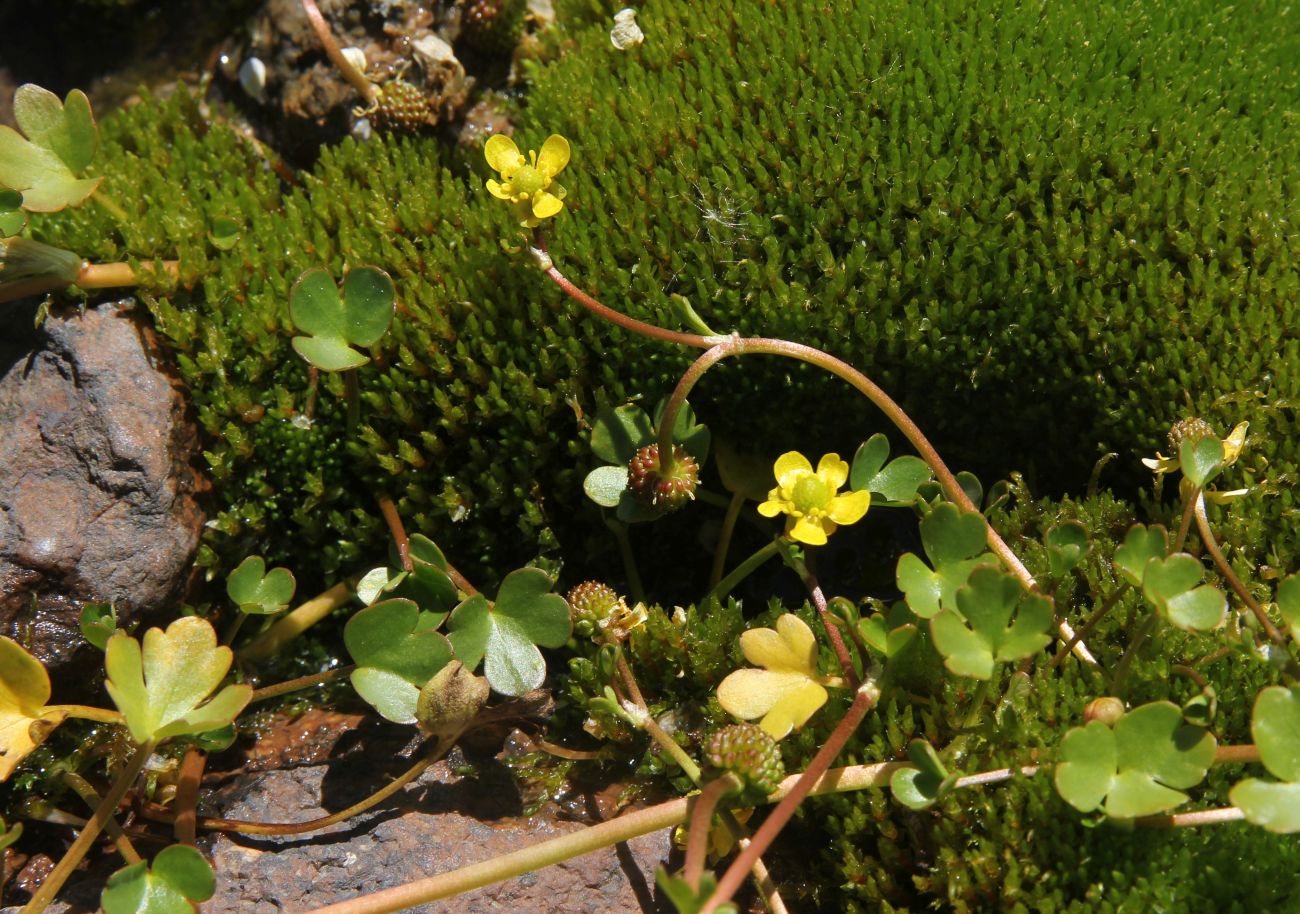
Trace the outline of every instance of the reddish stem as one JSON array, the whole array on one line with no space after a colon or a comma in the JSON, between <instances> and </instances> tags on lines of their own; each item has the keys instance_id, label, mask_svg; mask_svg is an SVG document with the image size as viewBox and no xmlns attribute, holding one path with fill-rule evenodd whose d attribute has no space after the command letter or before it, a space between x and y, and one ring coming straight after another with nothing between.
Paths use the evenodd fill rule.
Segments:
<instances>
[{"instance_id":1,"label":"reddish stem","mask_svg":"<svg viewBox=\"0 0 1300 914\"><path fill-rule=\"evenodd\" d=\"M683 876L692 890L698 892L710 842L713 816L720 800L739 785L734 775L729 774L705 784L700 793L694 800L688 827L688 837Z\"/></svg>"},{"instance_id":2,"label":"reddish stem","mask_svg":"<svg viewBox=\"0 0 1300 914\"><path fill-rule=\"evenodd\" d=\"M714 894L701 909L700 914L712 914L720 904L730 900L756 862L772 843L821 775L825 773L867 713L874 706L879 694L865 685L858 688L853 703L808 767L754 835L749 845L732 862L720 880Z\"/></svg>"},{"instance_id":3,"label":"reddish stem","mask_svg":"<svg viewBox=\"0 0 1300 914\"><path fill-rule=\"evenodd\" d=\"M386 493L378 493L377 499L382 513L397 547L400 562L404 571L409 572L413 571L414 567L410 554L409 540L399 513L392 499Z\"/></svg>"}]
</instances>

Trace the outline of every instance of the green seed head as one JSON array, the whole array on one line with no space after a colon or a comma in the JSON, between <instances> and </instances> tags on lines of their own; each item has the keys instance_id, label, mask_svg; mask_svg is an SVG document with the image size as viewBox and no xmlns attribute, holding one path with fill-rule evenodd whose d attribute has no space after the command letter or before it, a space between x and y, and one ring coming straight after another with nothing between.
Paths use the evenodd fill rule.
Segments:
<instances>
[{"instance_id":1,"label":"green seed head","mask_svg":"<svg viewBox=\"0 0 1300 914\"><path fill-rule=\"evenodd\" d=\"M739 778L743 785L741 799L748 797L756 801L770 794L779 786L785 771L779 747L775 739L759 726L747 722L725 727L715 733L708 746L706 756L711 766L719 772L731 772Z\"/></svg>"},{"instance_id":2,"label":"green seed head","mask_svg":"<svg viewBox=\"0 0 1300 914\"><path fill-rule=\"evenodd\" d=\"M1181 446L1184 441L1196 442L1209 437L1217 437L1212 427L1205 421L1196 417L1190 417L1179 421L1170 428L1167 439L1175 457L1178 455Z\"/></svg>"}]
</instances>

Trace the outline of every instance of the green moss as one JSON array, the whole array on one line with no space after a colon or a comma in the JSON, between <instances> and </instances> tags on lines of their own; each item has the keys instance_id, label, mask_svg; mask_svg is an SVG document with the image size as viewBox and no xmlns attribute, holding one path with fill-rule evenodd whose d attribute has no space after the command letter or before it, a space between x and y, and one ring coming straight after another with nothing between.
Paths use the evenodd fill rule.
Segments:
<instances>
[{"instance_id":1,"label":"green moss","mask_svg":"<svg viewBox=\"0 0 1300 914\"><path fill-rule=\"evenodd\" d=\"M640 318L674 324L670 295L684 294L714 327L815 343L864 368L912 411L950 459L993 479L1020 468L1040 492L1079 491L1102 453L1120 454L1101 480L1131 494L1146 480L1136 458L1163 448L1166 427L1192 410L1224 431L1248 418L1252 436L1242 462L1225 476L1261 490L1222 521L1234 563L1294 568L1300 545L1295 493L1300 344L1300 137L1296 132L1300 33L1280 6L1242 11L1203 0L1019 7L995 2L647 3L638 16L647 42L627 54L609 46L606 3L572 0L561 7L575 26L564 57L539 69L520 124L524 149L559 131L574 145L565 210L551 232L556 263L584 288ZM253 551L328 575L379 555L383 533L373 493L391 493L411 527L430 533L470 574L499 574L555 536L571 568L600 563L605 532L580 496L587 418L602 406L664 394L694 354L636 341L589 318L500 244L515 234L508 213L483 191L481 157L418 140L342 143L286 190L250 145L181 95L104 119L105 191L134 216L125 226L94 205L33 221L38 236L97 259L181 257L181 283L144 296L189 385L214 483L214 519L201 560L213 568ZM826 798L808 807L808 895L825 910L1113 911L1262 908L1289 909L1296 845L1239 825L1132 835L1083 823L1041 776L957 795L920 815L880 795ZM347 434L337 377L324 382L313 428L288 421L306 405L307 370L288 347L287 289L302 269L321 264L337 274L367 262L393 273L401 306L394 328L362 371L363 426ZM788 446L848 452L882 421L833 382L776 360L751 360L710 373L691 401L721 435L774 455ZM631 647L658 710L684 706L685 738L695 739L719 714L706 697L735 656L736 609L694 612L683 663L672 618L658 610ZM969 736L964 772L1046 757L1102 684L1071 659ZM1033 544L1053 522L1078 518L1099 551L1056 590L1060 604L1093 605L1115 585L1103 560L1135 516L1128 502L1107 497L1019 504L999 521L1039 574L1046 560ZM901 695L865 722L844 761L897 758L915 735L943 745L956 736L967 686L939 681L922 640ZM1199 668L1219 692L1221 742L1245 742L1252 696L1277 673L1236 652ZM1160 638L1137 657L1130 680L1132 701L1196 691L1172 666L1210 653L1215 639L1180 633ZM1137 599L1126 596L1088 641L1108 667L1118 661ZM572 712L597 688L591 661L576 660L564 688ZM244 239L225 254L204 240L214 215L240 219ZM826 734L813 728L784 744L793 771ZM1196 802L1219 805L1235 772L1214 771ZM1171 521L1152 500L1147 519Z\"/></svg>"},{"instance_id":2,"label":"green moss","mask_svg":"<svg viewBox=\"0 0 1300 914\"><path fill-rule=\"evenodd\" d=\"M1242 18L1212 4L1111 2L1081 10L986 3L761 4L647 4L641 14L648 42L634 55L614 52L597 26L575 52L543 73L530 100L533 120L575 138L575 218L560 222L556 249L566 269L645 315L671 321L670 293L685 293L715 326L812 341L865 368L906 404L955 461L998 476L1014 465L1046 488L1078 487L1099 455L1114 449L1123 458L1107 478L1131 486L1143 476L1135 458L1163 446L1164 429L1191 406L1225 431L1240 418L1252 421L1251 453L1242 470L1251 483L1294 478L1294 364L1300 353L1296 264L1300 241L1283 227L1299 215L1294 59L1300 44L1283 11ZM733 418L697 396L700 411L730 433L802 443L818 418L846 411L838 389L782 367L746 366L705 389L722 402L738 386L752 393ZM1259 506L1279 538L1274 559L1295 555L1294 506L1281 495ZM849 410L855 440L869 412ZM794 412L812 422L773 430Z\"/></svg>"},{"instance_id":3,"label":"green moss","mask_svg":"<svg viewBox=\"0 0 1300 914\"><path fill-rule=\"evenodd\" d=\"M1046 491L1079 487L1100 453L1118 451L1114 483L1134 486L1143 476L1136 457L1161 447L1165 427L1191 407L1221 428L1249 418L1253 433L1240 476L1278 494L1252 503L1274 540L1250 555L1284 567L1296 555L1294 413L1299 237L1285 228L1300 218L1295 118L1297 34L1280 11L1244 17L1209 3L1108 3L1088 9L1002 9L1002 4L779 4L734 0L713 4L647 4L640 12L648 41L634 53L615 52L596 17L560 60L540 69L524 116L523 145L560 131L574 143L567 210L554 225L557 262L582 286L641 317L673 324L670 294L685 294L714 326L817 343L863 367L906 404L954 462L995 477L1018 467ZM512 233L507 212L482 191L479 156L444 155L433 140L341 144L285 195L249 144L180 97L105 119L105 189L139 218L123 228L94 206L40 221L39 233L95 258L181 256L183 287L149 304L177 353L208 442L222 515L204 557L213 564L261 541L324 560L327 573L377 544L373 490L390 490L408 519L480 571L500 557L525 555L553 526L571 544L585 454L583 417L604 404L665 393L691 356L598 325L497 244ZM364 427L343 445L351 468L332 482L285 455L280 438L254 429L302 407L306 372L287 347L286 289L303 268L322 263L335 272L371 261L395 274L403 310L362 376ZM813 439L846 452L881 421L833 382L776 360L751 360L710 374L694 399L719 432L771 452ZM217 213L244 221L244 241L225 255L205 243L206 224ZM337 405L323 393L319 434L346 439ZM1253 528L1226 528L1245 542Z\"/></svg>"}]
</instances>

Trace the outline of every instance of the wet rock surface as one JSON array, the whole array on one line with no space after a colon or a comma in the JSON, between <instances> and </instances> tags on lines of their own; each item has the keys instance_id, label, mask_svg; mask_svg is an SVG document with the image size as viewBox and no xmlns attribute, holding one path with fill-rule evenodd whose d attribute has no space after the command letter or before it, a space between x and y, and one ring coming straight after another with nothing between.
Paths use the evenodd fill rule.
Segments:
<instances>
[{"instance_id":1,"label":"wet rock surface","mask_svg":"<svg viewBox=\"0 0 1300 914\"><path fill-rule=\"evenodd\" d=\"M548 803L538 816L524 817L519 789L497 755L508 728L490 726L475 732L464 753L459 747L406 788L376 808L330 828L304 835L270 838L223 833L201 840L218 875L217 895L203 907L205 914L235 914L303 911L489 859L585 826L616 812L595 798L576 797L563 809ZM256 822L301 822L319 818L354 804L413 765L431 745L412 738L413 730L345 712L315 709L292 719L273 714L252 746L213 759L209 767L214 784L200 813ZM459 896L413 909L431 914L506 912L634 914L670 910L656 906L654 872L671 850L668 830Z\"/></svg>"},{"instance_id":2,"label":"wet rock surface","mask_svg":"<svg viewBox=\"0 0 1300 914\"><path fill-rule=\"evenodd\" d=\"M216 897L204 906L205 914L266 914L283 911L303 911L495 857L584 826L546 816L519 817L519 799L506 771L481 765L475 778L458 777L444 760L382 808L312 836L275 839L220 835L210 841L211 859L219 877ZM627 914L665 910L655 905L654 871L669 854L670 835L666 830L460 896L411 909L429 914L484 914L504 911ZM358 799L378 785L381 766L370 759L262 773L225 791L227 798L217 803L223 816L260 821L299 821L318 817Z\"/></svg>"},{"instance_id":3,"label":"wet rock surface","mask_svg":"<svg viewBox=\"0 0 1300 914\"><path fill-rule=\"evenodd\" d=\"M10 330L0 348L0 633L18 638L57 674L84 644L77 627L80 608L86 601L114 601L121 615L163 607L179 594L205 521L195 496L202 483L190 463L198 445L195 431L186 419L184 398L164 370L154 335L127 304L110 304L80 314L75 310L50 316L39 331L31 331L30 312L11 311L4 320Z\"/></svg>"}]
</instances>

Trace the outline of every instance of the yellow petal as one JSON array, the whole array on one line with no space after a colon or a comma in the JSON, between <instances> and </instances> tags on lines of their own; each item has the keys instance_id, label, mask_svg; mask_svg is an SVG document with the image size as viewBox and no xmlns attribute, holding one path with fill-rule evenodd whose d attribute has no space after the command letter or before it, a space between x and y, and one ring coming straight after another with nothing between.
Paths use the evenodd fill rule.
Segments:
<instances>
[{"instance_id":1,"label":"yellow petal","mask_svg":"<svg viewBox=\"0 0 1300 914\"><path fill-rule=\"evenodd\" d=\"M826 690L819 684L810 680L805 680L796 687L788 689L760 722L761 728L778 740L789 734L792 730L802 727L807 721L825 702L827 698Z\"/></svg>"},{"instance_id":2,"label":"yellow petal","mask_svg":"<svg viewBox=\"0 0 1300 914\"><path fill-rule=\"evenodd\" d=\"M501 134L495 134L488 139L484 147L485 158L490 166L508 180L517 168L525 162L512 138Z\"/></svg>"},{"instance_id":3,"label":"yellow petal","mask_svg":"<svg viewBox=\"0 0 1300 914\"><path fill-rule=\"evenodd\" d=\"M1235 427L1226 439L1222 441L1225 454L1223 466L1229 466L1236 462L1243 448L1249 422L1242 422Z\"/></svg>"},{"instance_id":4,"label":"yellow petal","mask_svg":"<svg viewBox=\"0 0 1300 914\"><path fill-rule=\"evenodd\" d=\"M769 495L769 500L763 502L758 505L757 509L760 514L765 517L774 517L786 511L786 503L779 500L779 490L773 490Z\"/></svg>"},{"instance_id":5,"label":"yellow petal","mask_svg":"<svg viewBox=\"0 0 1300 914\"><path fill-rule=\"evenodd\" d=\"M782 454L774 464L774 474L780 486L785 487L792 485L802 472L812 472L812 467L808 459L798 452L793 451Z\"/></svg>"},{"instance_id":6,"label":"yellow petal","mask_svg":"<svg viewBox=\"0 0 1300 914\"><path fill-rule=\"evenodd\" d=\"M805 516L797 519L792 518L787 524L786 535L795 540L810 545L819 546L827 544L827 533L820 522L811 520Z\"/></svg>"},{"instance_id":7,"label":"yellow petal","mask_svg":"<svg viewBox=\"0 0 1300 914\"><path fill-rule=\"evenodd\" d=\"M752 720L763 716L774 706L789 685L795 680L808 681L805 677L790 673L775 673L765 670L747 668L732 672L718 685L717 694L719 703L726 711L743 720Z\"/></svg>"},{"instance_id":8,"label":"yellow petal","mask_svg":"<svg viewBox=\"0 0 1300 914\"><path fill-rule=\"evenodd\" d=\"M863 517L870 505L870 492L865 490L837 495L833 500L828 515L831 520L840 525L847 525L855 523Z\"/></svg>"},{"instance_id":9,"label":"yellow petal","mask_svg":"<svg viewBox=\"0 0 1300 914\"><path fill-rule=\"evenodd\" d=\"M562 171L569 161L570 157L570 147L568 142L564 137L557 135L551 135L544 143L537 161L537 168L548 177L552 177Z\"/></svg>"},{"instance_id":10,"label":"yellow petal","mask_svg":"<svg viewBox=\"0 0 1300 914\"><path fill-rule=\"evenodd\" d=\"M1207 490L1203 490L1202 494L1207 501L1217 504L1228 504L1246 496L1252 491L1248 488L1227 491Z\"/></svg>"},{"instance_id":11,"label":"yellow petal","mask_svg":"<svg viewBox=\"0 0 1300 914\"><path fill-rule=\"evenodd\" d=\"M815 693L808 686L813 686L820 697L817 706L825 701L825 691L818 683L799 673L751 669L742 669L729 674L719 686L717 692L719 703L726 711L741 719L750 720L764 717L775 710L792 695L803 696L804 702ZM792 720L794 715L786 714ZM813 712L809 711L804 720Z\"/></svg>"},{"instance_id":12,"label":"yellow petal","mask_svg":"<svg viewBox=\"0 0 1300 914\"><path fill-rule=\"evenodd\" d=\"M486 187L493 196L505 200L511 200L513 196L507 185L502 184L493 179L486 180Z\"/></svg>"},{"instance_id":13,"label":"yellow petal","mask_svg":"<svg viewBox=\"0 0 1300 914\"><path fill-rule=\"evenodd\" d=\"M831 487L832 491L837 490L847 481L850 469L849 464L839 458L838 454L825 454L819 461L816 474L820 479Z\"/></svg>"},{"instance_id":14,"label":"yellow petal","mask_svg":"<svg viewBox=\"0 0 1300 914\"><path fill-rule=\"evenodd\" d=\"M1180 469L1180 462L1178 457L1173 457L1167 458L1157 453L1156 458L1142 458L1142 463L1159 475L1166 474Z\"/></svg>"},{"instance_id":15,"label":"yellow petal","mask_svg":"<svg viewBox=\"0 0 1300 914\"><path fill-rule=\"evenodd\" d=\"M559 199L563 200L567 195L566 189L561 185L553 181L549 181L547 187L548 191Z\"/></svg>"},{"instance_id":16,"label":"yellow petal","mask_svg":"<svg viewBox=\"0 0 1300 914\"><path fill-rule=\"evenodd\" d=\"M538 219L548 218L557 214L563 207L562 200L546 191L539 191L533 196L531 207L533 216Z\"/></svg>"},{"instance_id":17,"label":"yellow petal","mask_svg":"<svg viewBox=\"0 0 1300 914\"><path fill-rule=\"evenodd\" d=\"M816 675L817 644L811 629L795 615L787 613L778 618L775 629L765 628L750 629L741 635L740 642L743 654L750 663L777 671L795 671L806 677Z\"/></svg>"}]
</instances>

